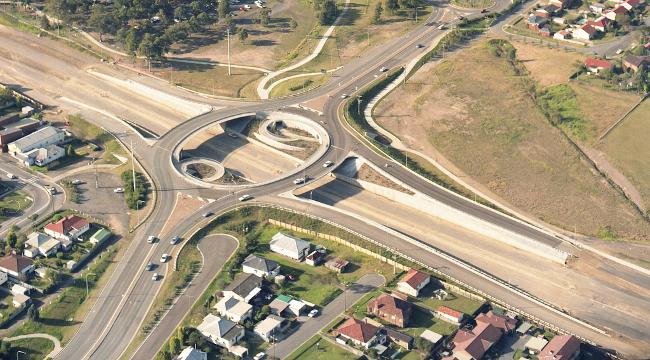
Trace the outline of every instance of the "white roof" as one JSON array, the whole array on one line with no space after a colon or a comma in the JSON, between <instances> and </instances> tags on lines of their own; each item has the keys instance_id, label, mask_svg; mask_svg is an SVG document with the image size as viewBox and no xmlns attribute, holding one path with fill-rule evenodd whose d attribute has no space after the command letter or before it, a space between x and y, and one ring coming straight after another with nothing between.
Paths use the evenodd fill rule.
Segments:
<instances>
[{"instance_id":1,"label":"white roof","mask_svg":"<svg viewBox=\"0 0 650 360\"><path fill-rule=\"evenodd\" d=\"M310 243L307 241L285 234L281 232L277 232L272 238L270 245L280 247L288 250L292 252L299 253L306 249L310 247Z\"/></svg>"},{"instance_id":2,"label":"white roof","mask_svg":"<svg viewBox=\"0 0 650 360\"><path fill-rule=\"evenodd\" d=\"M237 316L242 316L252 309L252 305L245 302L239 300L233 297L229 296L230 297L225 297L220 300L215 306L218 311L226 313Z\"/></svg>"},{"instance_id":3,"label":"white roof","mask_svg":"<svg viewBox=\"0 0 650 360\"><path fill-rule=\"evenodd\" d=\"M221 338L231 329L235 326L235 323L229 320L216 316L212 314L207 314L204 318L201 324L196 328L203 334L215 338Z\"/></svg>"},{"instance_id":4,"label":"white roof","mask_svg":"<svg viewBox=\"0 0 650 360\"><path fill-rule=\"evenodd\" d=\"M39 232L32 232L28 237L26 244L32 247L37 248L43 247L47 251L52 248L59 245L60 243L58 240L54 239L47 235Z\"/></svg>"},{"instance_id":5,"label":"white roof","mask_svg":"<svg viewBox=\"0 0 650 360\"><path fill-rule=\"evenodd\" d=\"M545 338L541 337L532 337L525 343L525 348L528 348L533 350L540 351L545 347L548 342Z\"/></svg>"},{"instance_id":6,"label":"white roof","mask_svg":"<svg viewBox=\"0 0 650 360\"><path fill-rule=\"evenodd\" d=\"M62 132L62 131L58 129L51 126L47 126L33 133L15 141L16 142L11 143L22 151L28 151L32 149L41 142L45 140Z\"/></svg>"},{"instance_id":7,"label":"white roof","mask_svg":"<svg viewBox=\"0 0 650 360\"><path fill-rule=\"evenodd\" d=\"M289 302L289 307L292 309L300 310L301 309L307 305L301 301L293 299Z\"/></svg>"},{"instance_id":8,"label":"white roof","mask_svg":"<svg viewBox=\"0 0 650 360\"><path fill-rule=\"evenodd\" d=\"M255 333L265 334L269 333L274 329L278 327L284 320L284 318L278 316L272 315L268 315L266 319L257 324L254 329Z\"/></svg>"},{"instance_id":9,"label":"white roof","mask_svg":"<svg viewBox=\"0 0 650 360\"><path fill-rule=\"evenodd\" d=\"M427 329L419 336L429 341L434 344L441 340L443 336L439 334Z\"/></svg>"},{"instance_id":10,"label":"white roof","mask_svg":"<svg viewBox=\"0 0 650 360\"><path fill-rule=\"evenodd\" d=\"M192 347L186 347L176 358L176 360L203 360L207 358L207 354L206 353Z\"/></svg>"},{"instance_id":11,"label":"white roof","mask_svg":"<svg viewBox=\"0 0 650 360\"><path fill-rule=\"evenodd\" d=\"M20 285L16 284L14 284L11 289L11 291L14 295L19 294L25 294L28 290L28 289Z\"/></svg>"}]
</instances>

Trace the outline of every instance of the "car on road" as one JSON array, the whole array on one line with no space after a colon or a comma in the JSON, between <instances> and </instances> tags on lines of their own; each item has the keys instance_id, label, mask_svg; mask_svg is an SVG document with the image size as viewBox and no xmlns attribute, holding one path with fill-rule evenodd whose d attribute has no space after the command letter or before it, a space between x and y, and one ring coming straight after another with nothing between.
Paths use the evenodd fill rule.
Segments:
<instances>
[{"instance_id":1,"label":"car on road","mask_svg":"<svg viewBox=\"0 0 650 360\"><path fill-rule=\"evenodd\" d=\"M48 191L51 193L49 194L55 195L57 193L57 189L53 186L52 186L48 188Z\"/></svg>"},{"instance_id":2,"label":"car on road","mask_svg":"<svg viewBox=\"0 0 650 360\"><path fill-rule=\"evenodd\" d=\"M83 181L79 179L75 179L70 182L74 185L78 185L83 184Z\"/></svg>"},{"instance_id":3,"label":"car on road","mask_svg":"<svg viewBox=\"0 0 650 360\"><path fill-rule=\"evenodd\" d=\"M422 44L417 44L416 47L418 49L424 48L424 45Z\"/></svg>"},{"instance_id":4,"label":"car on road","mask_svg":"<svg viewBox=\"0 0 650 360\"><path fill-rule=\"evenodd\" d=\"M160 275L158 273L154 273L152 276L152 281L157 281L159 279Z\"/></svg>"},{"instance_id":5,"label":"car on road","mask_svg":"<svg viewBox=\"0 0 650 360\"><path fill-rule=\"evenodd\" d=\"M17 178L14 174L10 173L8 173L6 174L7 178L11 179L15 179Z\"/></svg>"},{"instance_id":6,"label":"car on road","mask_svg":"<svg viewBox=\"0 0 650 360\"><path fill-rule=\"evenodd\" d=\"M619 48L616 52L617 55L621 54L623 51L624 50Z\"/></svg>"},{"instance_id":7,"label":"car on road","mask_svg":"<svg viewBox=\"0 0 650 360\"><path fill-rule=\"evenodd\" d=\"M324 168L327 168L333 165L333 162L328 160L329 161L326 161L323 165Z\"/></svg>"},{"instance_id":8,"label":"car on road","mask_svg":"<svg viewBox=\"0 0 650 360\"><path fill-rule=\"evenodd\" d=\"M341 97L340 95L341 99L345 99L348 98L349 95L344 93L343 95L342 93Z\"/></svg>"},{"instance_id":9,"label":"car on road","mask_svg":"<svg viewBox=\"0 0 650 360\"><path fill-rule=\"evenodd\" d=\"M175 245L179 243L181 239L179 238L181 237L175 236L170 240L170 244L173 245Z\"/></svg>"},{"instance_id":10,"label":"car on road","mask_svg":"<svg viewBox=\"0 0 650 360\"><path fill-rule=\"evenodd\" d=\"M388 70L388 68L386 67L381 67L379 71L382 72L387 72Z\"/></svg>"},{"instance_id":11,"label":"car on road","mask_svg":"<svg viewBox=\"0 0 650 360\"><path fill-rule=\"evenodd\" d=\"M257 7L261 8L265 8L266 6L260 1L255 1L254 3Z\"/></svg>"},{"instance_id":12,"label":"car on road","mask_svg":"<svg viewBox=\"0 0 650 360\"><path fill-rule=\"evenodd\" d=\"M150 262L147 265L146 263L145 269L146 271L150 271L153 270L154 266L154 264Z\"/></svg>"},{"instance_id":13,"label":"car on road","mask_svg":"<svg viewBox=\"0 0 650 360\"><path fill-rule=\"evenodd\" d=\"M488 11L488 9L485 9L485 8L481 10L481 13L487 13Z\"/></svg>"},{"instance_id":14,"label":"car on road","mask_svg":"<svg viewBox=\"0 0 650 360\"><path fill-rule=\"evenodd\" d=\"M293 185L294 184L296 185L305 183L306 179L301 177L302 178L298 178L293 181Z\"/></svg>"},{"instance_id":15,"label":"car on road","mask_svg":"<svg viewBox=\"0 0 650 360\"><path fill-rule=\"evenodd\" d=\"M234 133L230 132L228 134L229 137L234 138L235 138L235 139L239 137Z\"/></svg>"},{"instance_id":16,"label":"car on road","mask_svg":"<svg viewBox=\"0 0 650 360\"><path fill-rule=\"evenodd\" d=\"M258 353L253 357L253 360L264 360L266 357L266 353L262 352Z\"/></svg>"},{"instance_id":17,"label":"car on road","mask_svg":"<svg viewBox=\"0 0 650 360\"><path fill-rule=\"evenodd\" d=\"M156 243L157 238L155 236L152 235L148 236L147 241L147 242L153 244L155 241Z\"/></svg>"},{"instance_id":18,"label":"car on road","mask_svg":"<svg viewBox=\"0 0 650 360\"><path fill-rule=\"evenodd\" d=\"M213 214L213 212L209 211L208 211L204 213L203 214L202 216L206 218L212 216Z\"/></svg>"},{"instance_id":19,"label":"car on road","mask_svg":"<svg viewBox=\"0 0 650 360\"><path fill-rule=\"evenodd\" d=\"M169 254L164 253L164 255L163 253L160 259L160 262L163 263L167 262L171 257Z\"/></svg>"},{"instance_id":20,"label":"car on road","mask_svg":"<svg viewBox=\"0 0 650 360\"><path fill-rule=\"evenodd\" d=\"M252 196L248 194L245 194L241 196L237 199L240 201L246 201L252 199Z\"/></svg>"},{"instance_id":21,"label":"car on road","mask_svg":"<svg viewBox=\"0 0 650 360\"><path fill-rule=\"evenodd\" d=\"M465 17L461 15L460 17L459 15L457 19L460 20L464 20L465 18Z\"/></svg>"},{"instance_id":22,"label":"car on road","mask_svg":"<svg viewBox=\"0 0 650 360\"><path fill-rule=\"evenodd\" d=\"M246 4L243 6L245 10L250 10L252 7L248 4Z\"/></svg>"},{"instance_id":23,"label":"car on road","mask_svg":"<svg viewBox=\"0 0 650 360\"><path fill-rule=\"evenodd\" d=\"M317 309L313 309L308 313L308 317L314 318L315 317L319 314L319 310Z\"/></svg>"},{"instance_id":24,"label":"car on road","mask_svg":"<svg viewBox=\"0 0 650 360\"><path fill-rule=\"evenodd\" d=\"M113 190L115 194L116 193L124 193L124 189L120 187L116 188Z\"/></svg>"},{"instance_id":25,"label":"car on road","mask_svg":"<svg viewBox=\"0 0 650 360\"><path fill-rule=\"evenodd\" d=\"M446 29L445 28L446 25L444 24L440 24L442 25L439 25L437 29L440 30Z\"/></svg>"}]
</instances>

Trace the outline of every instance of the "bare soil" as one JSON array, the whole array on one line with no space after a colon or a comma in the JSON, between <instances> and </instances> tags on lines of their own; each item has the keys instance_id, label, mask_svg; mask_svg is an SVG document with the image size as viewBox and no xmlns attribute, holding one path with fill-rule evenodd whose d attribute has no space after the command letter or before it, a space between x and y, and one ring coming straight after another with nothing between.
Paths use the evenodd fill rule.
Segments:
<instances>
[{"instance_id":1,"label":"bare soil","mask_svg":"<svg viewBox=\"0 0 650 360\"><path fill-rule=\"evenodd\" d=\"M520 79L513 75L510 65L500 58L496 58L487 51L483 42L453 55L448 60L434 67L430 64L417 73L406 86L399 88L380 104L375 111L377 120L409 145L437 159L446 158L456 166L448 168L461 177L467 174L469 183L546 222L567 229L595 236L605 227L610 227L618 237L629 239L650 240L650 226L627 201L587 164L563 137L559 130L551 126L525 91Z\"/></svg>"},{"instance_id":2,"label":"bare soil","mask_svg":"<svg viewBox=\"0 0 650 360\"><path fill-rule=\"evenodd\" d=\"M396 190L409 195L413 195L414 193L407 189L392 181L375 170L366 164L363 164L359 169L355 177L355 178L392 189Z\"/></svg>"}]
</instances>

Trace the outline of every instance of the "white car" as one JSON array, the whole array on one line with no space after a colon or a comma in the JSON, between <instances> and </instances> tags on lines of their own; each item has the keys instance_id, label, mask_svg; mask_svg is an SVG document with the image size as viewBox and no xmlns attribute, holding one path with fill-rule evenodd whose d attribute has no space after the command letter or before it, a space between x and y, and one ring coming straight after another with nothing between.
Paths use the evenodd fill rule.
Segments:
<instances>
[{"instance_id":1,"label":"white car","mask_svg":"<svg viewBox=\"0 0 650 360\"><path fill-rule=\"evenodd\" d=\"M157 281L159 279L160 275L158 273L154 273L152 276L152 281Z\"/></svg>"},{"instance_id":2,"label":"white car","mask_svg":"<svg viewBox=\"0 0 650 360\"><path fill-rule=\"evenodd\" d=\"M259 1L255 1L254 3L257 7L261 8L265 8L266 7L263 3Z\"/></svg>"},{"instance_id":3,"label":"white car","mask_svg":"<svg viewBox=\"0 0 650 360\"><path fill-rule=\"evenodd\" d=\"M333 162L328 160L329 161L327 161L323 164L323 168L327 168L333 165Z\"/></svg>"},{"instance_id":4,"label":"white car","mask_svg":"<svg viewBox=\"0 0 650 360\"><path fill-rule=\"evenodd\" d=\"M162 254L160 261L162 263L164 263L168 261L171 257L170 255L165 253L166 254Z\"/></svg>"},{"instance_id":5,"label":"white car","mask_svg":"<svg viewBox=\"0 0 650 360\"><path fill-rule=\"evenodd\" d=\"M239 201L246 201L252 198L252 196L247 194L245 194L238 198Z\"/></svg>"},{"instance_id":6,"label":"white car","mask_svg":"<svg viewBox=\"0 0 650 360\"><path fill-rule=\"evenodd\" d=\"M177 244L181 241L180 237L176 236L174 237L170 240L170 244L172 245L176 245Z\"/></svg>"},{"instance_id":7,"label":"white car","mask_svg":"<svg viewBox=\"0 0 650 360\"><path fill-rule=\"evenodd\" d=\"M252 7L250 5L246 4L245 3L244 7L246 10L250 10Z\"/></svg>"},{"instance_id":8,"label":"white car","mask_svg":"<svg viewBox=\"0 0 650 360\"><path fill-rule=\"evenodd\" d=\"M345 94L345 93L341 95L341 99L345 99L348 98L348 94Z\"/></svg>"},{"instance_id":9,"label":"white car","mask_svg":"<svg viewBox=\"0 0 650 360\"><path fill-rule=\"evenodd\" d=\"M293 183L296 185L301 184L305 182L305 178L298 178L293 181Z\"/></svg>"},{"instance_id":10,"label":"white car","mask_svg":"<svg viewBox=\"0 0 650 360\"><path fill-rule=\"evenodd\" d=\"M266 354L263 352L261 352L257 354L253 357L253 360L262 360L266 358Z\"/></svg>"},{"instance_id":11,"label":"white car","mask_svg":"<svg viewBox=\"0 0 650 360\"><path fill-rule=\"evenodd\" d=\"M11 179L15 179L17 178L14 174L8 173L7 174L7 178Z\"/></svg>"},{"instance_id":12,"label":"white car","mask_svg":"<svg viewBox=\"0 0 650 360\"><path fill-rule=\"evenodd\" d=\"M55 195L57 192L56 188L54 186L50 186L48 190L49 190L50 194Z\"/></svg>"},{"instance_id":13,"label":"white car","mask_svg":"<svg viewBox=\"0 0 650 360\"><path fill-rule=\"evenodd\" d=\"M315 317L319 314L319 310L317 309L313 309L308 313L308 317L314 318Z\"/></svg>"},{"instance_id":14,"label":"white car","mask_svg":"<svg viewBox=\"0 0 650 360\"><path fill-rule=\"evenodd\" d=\"M119 187L115 189L114 188L114 193L124 193L124 189L120 187Z\"/></svg>"},{"instance_id":15,"label":"white car","mask_svg":"<svg viewBox=\"0 0 650 360\"><path fill-rule=\"evenodd\" d=\"M148 235L147 241L148 243L152 243L156 242L157 238L155 236L151 235L149 237Z\"/></svg>"},{"instance_id":16,"label":"white car","mask_svg":"<svg viewBox=\"0 0 650 360\"><path fill-rule=\"evenodd\" d=\"M70 182L74 185L84 184L83 183L83 181L78 179L75 179Z\"/></svg>"},{"instance_id":17,"label":"white car","mask_svg":"<svg viewBox=\"0 0 650 360\"><path fill-rule=\"evenodd\" d=\"M386 67L382 67L381 69L380 67L380 72L384 72L388 71L388 68Z\"/></svg>"}]
</instances>

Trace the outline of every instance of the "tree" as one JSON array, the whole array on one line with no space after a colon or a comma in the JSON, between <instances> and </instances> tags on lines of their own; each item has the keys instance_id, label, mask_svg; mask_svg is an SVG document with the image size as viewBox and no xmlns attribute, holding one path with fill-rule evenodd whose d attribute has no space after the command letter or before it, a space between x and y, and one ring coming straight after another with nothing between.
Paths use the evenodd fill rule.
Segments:
<instances>
[{"instance_id":1,"label":"tree","mask_svg":"<svg viewBox=\"0 0 650 360\"><path fill-rule=\"evenodd\" d=\"M337 6L335 0L326 0L322 5L318 17L321 25L332 25L336 19L337 13Z\"/></svg>"},{"instance_id":2,"label":"tree","mask_svg":"<svg viewBox=\"0 0 650 360\"><path fill-rule=\"evenodd\" d=\"M430 353L433 348L434 344L433 344L429 341L420 337L417 337L415 341L415 347L427 353L427 354Z\"/></svg>"},{"instance_id":3,"label":"tree","mask_svg":"<svg viewBox=\"0 0 650 360\"><path fill-rule=\"evenodd\" d=\"M186 336L185 327L183 326L179 326L179 327L177 330L177 336L181 342L181 344L184 344L186 340Z\"/></svg>"},{"instance_id":4,"label":"tree","mask_svg":"<svg viewBox=\"0 0 650 360\"><path fill-rule=\"evenodd\" d=\"M171 354L174 355L179 354L181 351L182 346L181 341L178 337L173 337L170 341L169 346Z\"/></svg>"},{"instance_id":5,"label":"tree","mask_svg":"<svg viewBox=\"0 0 650 360\"><path fill-rule=\"evenodd\" d=\"M106 33L114 33L117 27L117 23L112 13L109 13L104 5L97 4L93 6L91 14L89 20L89 25L95 29L99 33L99 37L100 43L102 40L102 35Z\"/></svg>"},{"instance_id":6,"label":"tree","mask_svg":"<svg viewBox=\"0 0 650 360\"><path fill-rule=\"evenodd\" d=\"M140 42L140 37L137 31L137 30L132 28L126 35L124 42L125 47L127 51L131 54L135 54L138 49Z\"/></svg>"},{"instance_id":7,"label":"tree","mask_svg":"<svg viewBox=\"0 0 650 360\"><path fill-rule=\"evenodd\" d=\"M265 8L266 9L262 9L260 13L260 23L265 26L267 26L270 22L270 10Z\"/></svg>"},{"instance_id":8,"label":"tree","mask_svg":"<svg viewBox=\"0 0 650 360\"><path fill-rule=\"evenodd\" d=\"M160 44L159 39L155 39L153 35L147 32L138 46L137 51L138 55L145 57L147 60L151 61L151 59L158 58L162 55L162 49Z\"/></svg>"},{"instance_id":9,"label":"tree","mask_svg":"<svg viewBox=\"0 0 650 360\"><path fill-rule=\"evenodd\" d=\"M17 243L17 238L18 240L16 233L12 230L11 230L7 233L6 238L6 242L9 247L13 249L15 248Z\"/></svg>"},{"instance_id":10,"label":"tree","mask_svg":"<svg viewBox=\"0 0 650 360\"><path fill-rule=\"evenodd\" d=\"M230 12L230 9L228 0L219 0L218 5L218 13L220 18L226 18Z\"/></svg>"},{"instance_id":11,"label":"tree","mask_svg":"<svg viewBox=\"0 0 650 360\"><path fill-rule=\"evenodd\" d=\"M35 305L32 304L28 309L27 314L29 319L35 322L38 322L40 318L39 310L37 309Z\"/></svg>"},{"instance_id":12,"label":"tree","mask_svg":"<svg viewBox=\"0 0 650 360\"><path fill-rule=\"evenodd\" d=\"M0 89L0 105L2 105L6 104L15 100L12 92L9 88L2 88L4 89Z\"/></svg>"},{"instance_id":13,"label":"tree","mask_svg":"<svg viewBox=\"0 0 650 360\"><path fill-rule=\"evenodd\" d=\"M241 28L239 31L239 38L242 43L245 43L249 35L247 30L245 28Z\"/></svg>"},{"instance_id":14,"label":"tree","mask_svg":"<svg viewBox=\"0 0 650 360\"><path fill-rule=\"evenodd\" d=\"M77 155L75 150L72 145L73 144L68 144L68 145L65 152L67 157L76 157Z\"/></svg>"},{"instance_id":15,"label":"tree","mask_svg":"<svg viewBox=\"0 0 650 360\"><path fill-rule=\"evenodd\" d=\"M374 9L373 22L374 24L378 24L379 23L381 19L381 15L383 11L383 8L381 2L377 2Z\"/></svg>"},{"instance_id":16,"label":"tree","mask_svg":"<svg viewBox=\"0 0 650 360\"><path fill-rule=\"evenodd\" d=\"M386 0L386 7L388 10L390 14L394 14L396 10L397 10L399 6L398 4L398 0Z\"/></svg>"},{"instance_id":17,"label":"tree","mask_svg":"<svg viewBox=\"0 0 650 360\"><path fill-rule=\"evenodd\" d=\"M0 359L8 359L9 357L10 352L11 348L10 343L5 341L1 341L0 344Z\"/></svg>"},{"instance_id":18,"label":"tree","mask_svg":"<svg viewBox=\"0 0 650 360\"><path fill-rule=\"evenodd\" d=\"M47 30L49 30L51 25L46 15L42 15L44 16L41 16L40 25L41 28Z\"/></svg>"},{"instance_id":19,"label":"tree","mask_svg":"<svg viewBox=\"0 0 650 360\"><path fill-rule=\"evenodd\" d=\"M293 18L291 18L289 24L290 28L293 29L297 28L297 24L298 25L295 19Z\"/></svg>"},{"instance_id":20,"label":"tree","mask_svg":"<svg viewBox=\"0 0 650 360\"><path fill-rule=\"evenodd\" d=\"M237 28L235 23L232 18L227 18L224 22L227 28L230 32L230 34L234 34L237 32Z\"/></svg>"}]
</instances>

